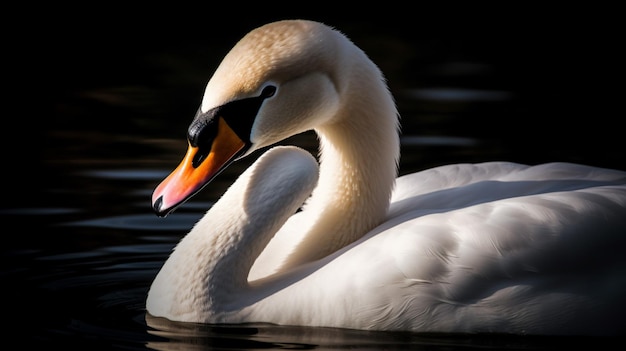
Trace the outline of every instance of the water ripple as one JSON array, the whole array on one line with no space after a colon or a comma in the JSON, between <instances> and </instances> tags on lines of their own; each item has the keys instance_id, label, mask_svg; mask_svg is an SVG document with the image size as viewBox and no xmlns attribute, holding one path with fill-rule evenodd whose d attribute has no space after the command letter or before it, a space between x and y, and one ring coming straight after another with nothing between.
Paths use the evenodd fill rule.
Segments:
<instances>
[{"instance_id":1,"label":"water ripple","mask_svg":"<svg viewBox=\"0 0 626 351\"><path fill-rule=\"evenodd\" d=\"M43 207L33 207L31 208L13 208L0 210L0 215L23 215L27 216L32 215L58 215L71 214L76 213L81 211L74 208L65 208Z\"/></svg>"},{"instance_id":2,"label":"water ripple","mask_svg":"<svg viewBox=\"0 0 626 351\"><path fill-rule=\"evenodd\" d=\"M479 140L474 138L460 137L446 136L427 136L407 135L401 137L401 144L404 146L446 146L465 147L474 146L479 144Z\"/></svg>"},{"instance_id":3,"label":"water ripple","mask_svg":"<svg viewBox=\"0 0 626 351\"><path fill-rule=\"evenodd\" d=\"M163 170L157 170L135 169L116 169L114 170L109 169L105 170L91 170L80 173L89 177L112 179L135 180L157 180L165 178L169 173L171 171Z\"/></svg>"},{"instance_id":4,"label":"water ripple","mask_svg":"<svg viewBox=\"0 0 626 351\"><path fill-rule=\"evenodd\" d=\"M406 96L422 100L448 102L481 101L501 101L510 100L512 97L512 93L507 91L493 90L466 89L458 88L429 88L427 89L416 89L404 91Z\"/></svg>"},{"instance_id":5,"label":"water ripple","mask_svg":"<svg viewBox=\"0 0 626 351\"><path fill-rule=\"evenodd\" d=\"M161 231L178 230L188 230L204 215L201 213L181 213L174 216L169 216L167 220L157 217L153 214L145 214L125 215L84 220L70 222L63 224L69 226L76 226L95 227L121 229L144 230L148 230L152 231L157 230Z\"/></svg>"}]
</instances>

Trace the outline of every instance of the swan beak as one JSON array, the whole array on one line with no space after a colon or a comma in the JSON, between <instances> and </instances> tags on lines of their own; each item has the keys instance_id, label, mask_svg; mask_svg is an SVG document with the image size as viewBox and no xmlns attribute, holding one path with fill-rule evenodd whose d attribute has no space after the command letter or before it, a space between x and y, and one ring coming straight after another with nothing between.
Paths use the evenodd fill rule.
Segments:
<instances>
[{"instance_id":1,"label":"swan beak","mask_svg":"<svg viewBox=\"0 0 626 351\"><path fill-rule=\"evenodd\" d=\"M230 127L221 116L218 121L217 133L211 144L208 153L199 146L193 146L190 142L185 157L176 169L156 187L152 197L152 208L159 217L165 217L179 206L198 192L236 158L244 152L246 144Z\"/></svg>"}]
</instances>

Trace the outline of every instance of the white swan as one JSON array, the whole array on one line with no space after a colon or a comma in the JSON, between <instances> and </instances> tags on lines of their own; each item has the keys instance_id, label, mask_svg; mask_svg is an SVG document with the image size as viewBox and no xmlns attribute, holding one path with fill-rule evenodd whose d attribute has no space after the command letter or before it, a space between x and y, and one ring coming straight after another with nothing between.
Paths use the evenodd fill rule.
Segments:
<instances>
[{"instance_id":1,"label":"white swan","mask_svg":"<svg viewBox=\"0 0 626 351\"><path fill-rule=\"evenodd\" d=\"M526 334L614 334L626 331L626 172L565 163L530 166L501 162L444 166L396 178L399 149L397 110L380 71L364 53L339 32L315 21L291 20L268 24L250 32L228 53L208 83L201 107L188 131L189 149L181 165L154 190L153 206L158 215L166 215L197 192L233 160L306 130L315 129L320 139L320 166L318 184L312 191L317 175L313 164L290 147L270 150L238 180L178 245L151 285L146 305L149 315L187 322L218 323L264 322L294 325L425 332L488 332ZM302 211L295 213L310 192Z\"/></svg>"}]
</instances>

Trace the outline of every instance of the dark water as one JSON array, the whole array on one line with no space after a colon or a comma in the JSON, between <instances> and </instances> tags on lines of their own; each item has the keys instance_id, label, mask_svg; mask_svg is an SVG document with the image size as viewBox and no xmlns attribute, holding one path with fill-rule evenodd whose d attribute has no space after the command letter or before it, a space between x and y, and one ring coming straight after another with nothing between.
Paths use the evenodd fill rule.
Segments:
<instances>
[{"instance_id":1,"label":"dark water","mask_svg":"<svg viewBox=\"0 0 626 351\"><path fill-rule=\"evenodd\" d=\"M277 17L261 16L226 27L198 21L178 27L164 21L113 16L98 20L88 16L64 19L66 27L47 27L27 49L28 58L45 48L46 59L31 68L19 87L21 112L5 116L4 143L4 188L0 218L3 222L0 272L4 319L3 336L19 348L30 346L88 349L372 349L544 349L588 345L595 348L607 339L581 338L541 338L482 335L423 335L261 325L213 326L177 324L158 319L146 321L144 304L148 286L173 247L253 158L236 162L192 200L165 219L155 217L150 208L151 191L178 163L186 149L185 130L198 106L206 81L230 46L249 29ZM623 129L617 126L609 87L595 80L613 76L613 66L596 57L608 57L605 46L589 33L566 31L573 23L564 22L558 27L545 23L534 31L517 31L519 22L502 27L507 18L489 22L479 29L469 26L473 21L427 21L423 24L397 21L346 20L338 16L309 16L342 29L381 66L397 99L403 122L401 174L447 163L504 160L528 163L568 161L625 169ZM316 152L316 137L308 133L287 141ZM289 14L284 17L300 17L304 14Z\"/></svg>"}]
</instances>

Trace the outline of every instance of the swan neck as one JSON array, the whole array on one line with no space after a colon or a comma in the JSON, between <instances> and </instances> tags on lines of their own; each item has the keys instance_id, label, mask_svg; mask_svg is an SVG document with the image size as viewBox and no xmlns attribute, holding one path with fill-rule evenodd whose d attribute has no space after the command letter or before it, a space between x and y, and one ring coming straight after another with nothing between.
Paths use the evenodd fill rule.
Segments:
<instances>
[{"instance_id":1,"label":"swan neck","mask_svg":"<svg viewBox=\"0 0 626 351\"><path fill-rule=\"evenodd\" d=\"M254 165L248 168L178 244L154 280L148 296L147 307L153 314L179 320L217 322L232 312L241 309L242 301L246 301L251 291L247 278L253 263L271 239L289 217L293 215L311 193L317 182L317 162L308 152L291 147L278 147L261 156Z\"/></svg>"},{"instance_id":2,"label":"swan neck","mask_svg":"<svg viewBox=\"0 0 626 351\"><path fill-rule=\"evenodd\" d=\"M385 83L381 71L360 51L355 54L358 64L342 65L351 68L345 72L350 76L343 79L345 86L338 85L344 103L334 117L328 122L315 129L320 141L320 176L318 185L306 206L311 221L310 228L285 262L282 268L289 268L321 258L357 240L384 220L388 210L391 195L396 177L400 151L398 128L398 115L395 103Z\"/></svg>"}]
</instances>

